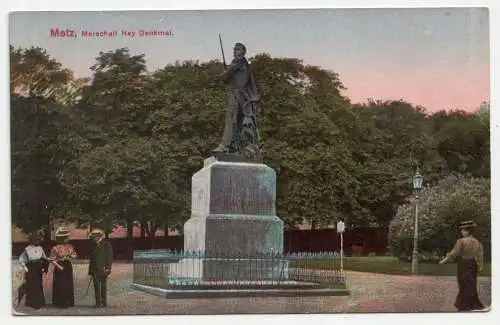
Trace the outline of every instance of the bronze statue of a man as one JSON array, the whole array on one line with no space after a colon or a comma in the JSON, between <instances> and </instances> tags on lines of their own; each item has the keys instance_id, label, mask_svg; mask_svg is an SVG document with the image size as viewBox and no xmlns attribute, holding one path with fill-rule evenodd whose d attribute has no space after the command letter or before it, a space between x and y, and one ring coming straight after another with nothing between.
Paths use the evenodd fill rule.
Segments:
<instances>
[{"instance_id":1,"label":"bronze statue of a man","mask_svg":"<svg viewBox=\"0 0 500 325\"><path fill-rule=\"evenodd\" d=\"M251 66L245 57L246 51L246 47L240 43L236 43L233 50L234 58L222 75L222 79L226 86L228 91L228 104L226 108L224 133L221 143L213 152L233 153L250 157L260 156L260 136L257 121L257 107L260 97L257 90L254 75Z\"/></svg>"}]
</instances>

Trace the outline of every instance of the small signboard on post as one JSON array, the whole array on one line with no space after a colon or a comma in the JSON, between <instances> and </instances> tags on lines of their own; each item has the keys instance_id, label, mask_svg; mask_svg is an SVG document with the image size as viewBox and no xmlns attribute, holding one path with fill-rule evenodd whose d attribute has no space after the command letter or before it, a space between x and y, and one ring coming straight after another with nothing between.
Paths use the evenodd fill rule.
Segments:
<instances>
[{"instance_id":1,"label":"small signboard on post","mask_svg":"<svg viewBox=\"0 0 500 325\"><path fill-rule=\"evenodd\" d=\"M340 235L340 246L341 264L341 275L343 275L343 261L344 257L343 248L343 234L345 230L345 224L343 221L339 221L337 224L337 231Z\"/></svg>"},{"instance_id":2,"label":"small signboard on post","mask_svg":"<svg viewBox=\"0 0 500 325\"><path fill-rule=\"evenodd\" d=\"M343 233L345 230L345 225L343 221L339 221L337 224L337 232L339 233Z\"/></svg>"}]
</instances>

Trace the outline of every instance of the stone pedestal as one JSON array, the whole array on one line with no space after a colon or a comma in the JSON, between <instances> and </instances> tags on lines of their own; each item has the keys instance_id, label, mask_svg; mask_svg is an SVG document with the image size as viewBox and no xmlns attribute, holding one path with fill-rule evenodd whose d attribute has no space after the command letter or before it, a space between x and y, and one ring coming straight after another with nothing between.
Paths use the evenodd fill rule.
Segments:
<instances>
[{"instance_id":1,"label":"stone pedestal","mask_svg":"<svg viewBox=\"0 0 500 325\"><path fill-rule=\"evenodd\" d=\"M205 160L205 166L192 176L192 209L191 218L184 224L184 252L203 252L210 259L204 259L198 262L196 267L189 267L197 261L181 260L177 266L179 276L200 276L204 279L262 280L286 277L289 262L268 256L283 253L283 221L276 216L275 202L276 196L276 175L273 169L262 163L228 162L212 158Z\"/></svg>"}]
</instances>

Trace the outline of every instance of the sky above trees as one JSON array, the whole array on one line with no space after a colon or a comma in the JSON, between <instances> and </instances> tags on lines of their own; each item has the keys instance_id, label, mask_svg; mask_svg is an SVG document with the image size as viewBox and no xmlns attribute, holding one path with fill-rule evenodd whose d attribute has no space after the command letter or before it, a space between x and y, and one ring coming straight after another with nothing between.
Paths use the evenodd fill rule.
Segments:
<instances>
[{"instance_id":1,"label":"sky above trees","mask_svg":"<svg viewBox=\"0 0 500 325\"><path fill-rule=\"evenodd\" d=\"M368 98L386 100L402 100L423 106L430 112L453 109L476 110L482 102L489 100L489 18L487 9L467 8L435 8L431 9L384 9L248 11L107 12L49 13L15 13L10 16L10 44L23 47L40 46L79 77L91 76L92 72L89 68L94 62L97 53L127 46L132 53L145 54L148 71L154 71L176 61L193 60L207 61L221 58L218 37L219 32L223 37L226 59L230 59L232 46L237 40L247 44L249 57L265 52L274 57L290 57L337 72L346 88L342 93L354 102L365 102ZM137 37L121 36L121 30L136 31L141 30L172 30L174 35L161 37ZM108 38L84 38L80 35L83 30L99 32L117 30L120 36ZM50 29L74 29L79 36L75 38L58 38L50 36Z\"/></svg>"}]
</instances>

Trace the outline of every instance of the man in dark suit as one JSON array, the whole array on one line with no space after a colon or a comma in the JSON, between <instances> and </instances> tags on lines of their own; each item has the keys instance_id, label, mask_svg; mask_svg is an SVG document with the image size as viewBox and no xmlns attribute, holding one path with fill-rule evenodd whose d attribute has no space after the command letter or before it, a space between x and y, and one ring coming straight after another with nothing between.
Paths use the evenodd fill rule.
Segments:
<instances>
[{"instance_id":1,"label":"man in dark suit","mask_svg":"<svg viewBox=\"0 0 500 325\"><path fill-rule=\"evenodd\" d=\"M90 234L90 238L95 242L95 246L90 258L88 275L91 276L94 284L96 304L93 306L97 308L106 307L107 303L107 278L111 272L111 270L113 259L113 252L110 243L104 240L104 232L99 229L94 229Z\"/></svg>"}]
</instances>

